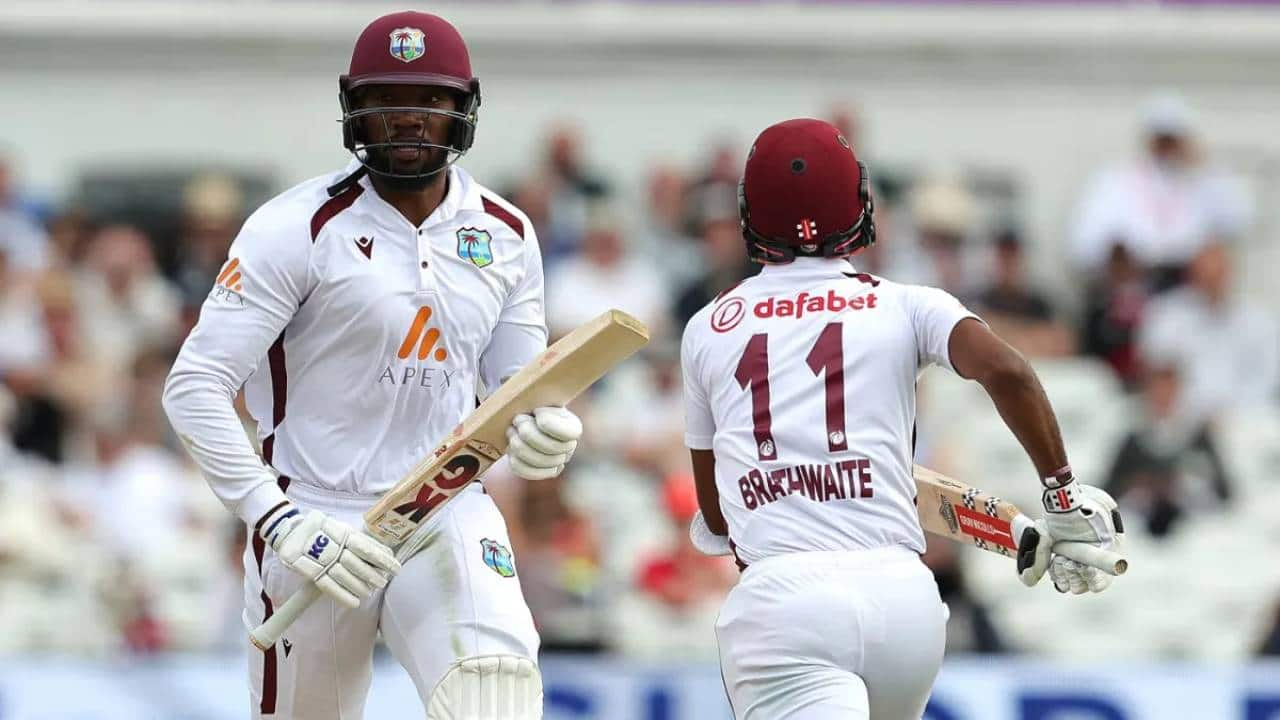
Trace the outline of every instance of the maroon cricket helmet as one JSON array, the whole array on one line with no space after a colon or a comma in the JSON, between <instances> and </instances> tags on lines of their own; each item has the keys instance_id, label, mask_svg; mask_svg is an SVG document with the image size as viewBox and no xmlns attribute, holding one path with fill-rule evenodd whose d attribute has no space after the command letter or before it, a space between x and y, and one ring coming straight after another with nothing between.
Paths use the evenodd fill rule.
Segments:
<instances>
[{"instance_id":1,"label":"maroon cricket helmet","mask_svg":"<svg viewBox=\"0 0 1280 720\"><path fill-rule=\"evenodd\" d=\"M847 139L833 125L816 119L793 119L770 126L758 136L748 155L739 191L739 215L749 257L759 263L786 263L798 256L844 257L875 242L872 201L866 168L856 157Z\"/></svg>"},{"instance_id":2,"label":"maroon cricket helmet","mask_svg":"<svg viewBox=\"0 0 1280 720\"><path fill-rule=\"evenodd\" d=\"M447 150L445 164L406 178L428 177L446 168L469 150L473 143L481 96L478 78L473 75L468 51L463 39L455 27L443 18L427 13L404 11L381 16L366 27L356 41L347 73L339 77L339 98L343 113L344 146L354 154L367 171L391 177L402 177L371 162L370 149L391 149L398 146L437 147ZM444 144L392 142L368 143L360 136L359 119L374 116L386 123L389 116L404 112L447 115L455 120L450 136ZM458 94L458 111L430 108L410 108L388 107L356 109L355 94L362 87L377 84L395 84L444 87Z\"/></svg>"}]
</instances>

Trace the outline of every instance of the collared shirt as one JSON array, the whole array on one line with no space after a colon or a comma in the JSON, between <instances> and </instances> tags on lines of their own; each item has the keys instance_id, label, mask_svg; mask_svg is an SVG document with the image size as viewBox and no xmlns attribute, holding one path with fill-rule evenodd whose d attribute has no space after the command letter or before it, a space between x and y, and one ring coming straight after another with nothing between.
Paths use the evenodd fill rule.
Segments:
<instances>
[{"instance_id":1,"label":"collared shirt","mask_svg":"<svg viewBox=\"0 0 1280 720\"><path fill-rule=\"evenodd\" d=\"M741 282L696 314L686 326L682 346L688 448L713 450L720 501L739 560L750 563L778 554L823 550L855 550L901 545L923 553L925 541L915 512L912 464L916 377L928 364L951 368L947 344L952 330L963 318L976 317L952 296L937 288L900 284L856 271L848 261L800 258L791 264L766 266L759 276Z\"/></svg>"},{"instance_id":2,"label":"collared shirt","mask_svg":"<svg viewBox=\"0 0 1280 720\"><path fill-rule=\"evenodd\" d=\"M532 359L546 344L541 258L533 227L525 215L455 166L448 171L448 190L441 205L418 227L379 196L367 178L333 198L325 189L355 167L307 181L266 203L246 221L170 374L164 397L169 417L221 500L250 524L285 497L276 486L276 473L329 491L375 498L393 486L473 409L477 392L490 391ZM242 384L268 467L257 457L236 418L231 401Z\"/></svg>"}]
</instances>

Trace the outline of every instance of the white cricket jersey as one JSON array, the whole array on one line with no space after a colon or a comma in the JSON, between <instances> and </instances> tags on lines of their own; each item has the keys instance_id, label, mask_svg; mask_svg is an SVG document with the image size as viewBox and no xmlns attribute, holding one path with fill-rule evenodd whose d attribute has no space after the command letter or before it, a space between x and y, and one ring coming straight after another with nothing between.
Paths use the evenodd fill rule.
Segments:
<instances>
[{"instance_id":1,"label":"white cricket jersey","mask_svg":"<svg viewBox=\"0 0 1280 720\"><path fill-rule=\"evenodd\" d=\"M367 178L333 198L325 189L354 168L306 181L266 203L246 221L170 374L165 391L165 409L220 499L251 525L283 498L275 473L324 490L373 498L392 487L474 408L478 384L490 390L531 360L546 344L541 257L533 227L525 215L455 166L449 170L449 187L441 205L417 228L377 194ZM266 468L251 447L233 410L232 400L242 385L261 441Z\"/></svg>"},{"instance_id":2,"label":"white cricket jersey","mask_svg":"<svg viewBox=\"0 0 1280 720\"><path fill-rule=\"evenodd\" d=\"M911 473L917 375L931 363L951 369L947 348L951 331L962 318L976 317L948 293L936 288L900 284L858 272L845 260L799 258L791 265L770 265L717 298L688 321L682 344L687 447L713 451L720 502L738 558L747 564L783 553L831 550L856 550L901 545L923 553L924 540L914 507L915 488Z\"/></svg>"}]
</instances>

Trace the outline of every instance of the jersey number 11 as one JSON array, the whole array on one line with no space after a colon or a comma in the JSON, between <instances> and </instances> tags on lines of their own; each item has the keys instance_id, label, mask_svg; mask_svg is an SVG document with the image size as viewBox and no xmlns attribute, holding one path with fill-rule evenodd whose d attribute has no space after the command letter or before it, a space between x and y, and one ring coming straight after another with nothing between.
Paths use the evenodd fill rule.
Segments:
<instances>
[{"instance_id":1,"label":"jersey number 11","mask_svg":"<svg viewBox=\"0 0 1280 720\"><path fill-rule=\"evenodd\" d=\"M844 366L842 336L843 323L833 322L824 327L806 358L806 363L816 376L821 376L825 370L826 429L828 450L832 452L848 450L845 421ZM750 338L735 371L735 377L742 388L750 388L752 404L753 428L759 460L776 460L777 449L772 433L772 420L770 408L768 333L757 333Z\"/></svg>"}]
</instances>

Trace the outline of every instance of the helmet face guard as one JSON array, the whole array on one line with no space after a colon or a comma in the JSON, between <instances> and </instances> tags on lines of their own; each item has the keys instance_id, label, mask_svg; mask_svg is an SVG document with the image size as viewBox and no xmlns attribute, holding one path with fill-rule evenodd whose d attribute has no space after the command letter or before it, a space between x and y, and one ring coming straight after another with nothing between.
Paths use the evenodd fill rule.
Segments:
<instances>
[{"instance_id":1,"label":"helmet face guard","mask_svg":"<svg viewBox=\"0 0 1280 720\"><path fill-rule=\"evenodd\" d=\"M783 264L791 262L798 256L831 258L846 257L875 243L876 231L873 216L874 204L871 196L868 172L864 164L858 160L860 174L859 187L859 200L862 206L861 212L850 227L821 237L812 236L809 229L796 225L797 240L766 237L751 228L749 208L746 197L745 179L739 183L738 194L740 225L749 259L759 264Z\"/></svg>"},{"instance_id":2,"label":"helmet face guard","mask_svg":"<svg viewBox=\"0 0 1280 720\"><path fill-rule=\"evenodd\" d=\"M414 76L407 80L370 78L356 85L345 76L340 79L339 101L341 107L344 145L356 158L367 172L387 179L410 182L427 181L459 160L471 147L474 140L481 98L478 80L472 79L463 90L455 79L442 79L438 86L445 87L459 96L461 109L456 111L410 106L396 106L356 109L354 92L358 87L385 82L397 84L434 85L429 78ZM429 142L425 139L409 140L393 140L389 118L401 114L423 115L424 121L434 115L448 117L453 121L446 143ZM394 171L389 160L392 151L406 148L422 151L435 150L444 151L444 161L411 173ZM364 137L361 125L369 118L375 118L382 123L385 140L381 142L370 142Z\"/></svg>"}]
</instances>

